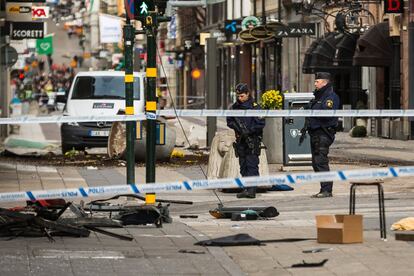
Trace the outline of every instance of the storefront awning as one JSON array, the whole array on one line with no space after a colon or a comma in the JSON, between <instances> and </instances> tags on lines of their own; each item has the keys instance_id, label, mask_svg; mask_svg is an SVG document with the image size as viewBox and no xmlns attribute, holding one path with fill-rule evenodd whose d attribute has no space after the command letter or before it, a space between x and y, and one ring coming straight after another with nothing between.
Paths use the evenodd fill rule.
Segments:
<instances>
[{"instance_id":1,"label":"storefront awning","mask_svg":"<svg viewBox=\"0 0 414 276\"><path fill-rule=\"evenodd\" d=\"M353 64L353 58L359 36L358 34L344 33L344 35L340 42L336 45L337 50L335 56L334 60L334 64L340 67L351 67Z\"/></svg>"},{"instance_id":2,"label":"storefront awning","mask_svg":"<svg viewBox=\"0 0 414 276\"><path fill-rule=\"evenodd\" d=\"M304 61L302 67L302 72L306 74L309 74L314 73L314 68L312 68L310 67L313 56L312 54L313 52L319 44L321 42L322 38L319 38L314 41L311 44L305 53L304 57Z\"/></svg>"},{"instance_id":3,"label":"storefront awning","mask_svg":"<svg viewBox=\"0 0 414 276\"><path fill-rule=\"evenodd\" d=\"M354 65L362 66L383 67L390 66L392 62L392 47L391 40L389 36L389 26L387 22L383 22L385 23L380 23L373 26L363 35L358 40L355 54L353 60Z\"/></svg>"},{"instance_id":4,"label":"storefront awning","mask_svg":"<svg viewBox=\"0 0 414 276\"><path fill-rule=\"evenodd\" d=\"M303 73L313 73L319 70L334 70L352 66L353 56L358 36L351 34L334 32L330 32L312 43L306 52L302 68Z\"/></svg>"}]
</instances>

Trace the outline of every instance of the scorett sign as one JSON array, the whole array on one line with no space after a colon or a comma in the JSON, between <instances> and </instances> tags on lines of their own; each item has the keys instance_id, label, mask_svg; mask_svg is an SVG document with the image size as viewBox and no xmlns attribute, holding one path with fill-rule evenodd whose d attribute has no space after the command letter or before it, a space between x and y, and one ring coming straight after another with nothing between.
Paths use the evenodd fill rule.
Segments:
<instances>
[{"instance_id":1,"label":"scorett sign","mask_svg":"<svg viewBox=\"0 0 414 276\"><path fill-rule=\"evenodd\" d=\"M17 40L26 39L34 39L43 38L46 32L46 23L42 22L11 22L11 27L10 31L11 39Z\"/></svg>"},{"instance_id":2,"label":"scorett sign","mask_svg":"<svg viewBox=\"0 0 414 276\"><path fill-rule=\"evenodd\" d=\"M6 0L6 2L24 3L44 3L47 1L45 0Z\"/></svg>"}]
</instances>

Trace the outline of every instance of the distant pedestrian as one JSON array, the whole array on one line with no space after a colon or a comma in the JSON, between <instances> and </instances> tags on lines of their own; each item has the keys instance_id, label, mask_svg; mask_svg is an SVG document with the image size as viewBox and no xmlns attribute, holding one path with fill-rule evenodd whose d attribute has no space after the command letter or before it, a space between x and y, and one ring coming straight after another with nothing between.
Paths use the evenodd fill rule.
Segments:
<instances>
[{"instance_id":1,"label":"distant pedestrian","mask_svg":"<svg viewBox=\"0 0 414 276\"><path fill-rule=\"evenodd\" d=\"M236 141L234 145L236 157L239 157L240 173L243 177L254 176L259 176L259 160L263 131L265 124L264 118L254 117L227 117L227 126L235 131ZM245 83L241 83L236 86L237 101L230 107L235 110L239 110L260 109L260 106L255 102L250 93L248 86ZM255 198L256 194L256 187L249 187L237 195L238 198Z\"/></svg>"},{"instance_id":2,"label":"distant pedestrian","mask_svg":"<svg viewBox=\"0 0 414 276\"><path fill-rule=\"evenodd\" d=\"M338 122L338 117L310 117L305 120L308 120L308 128L307 130L310 135L311 150L312 156L312 165L315 172L329 171L329 160L328 156L330 147L335 139L336 129ZM339 108L340 102L338 95L334 91L330 79L331 78L330 73L324 72L319 72L315 74L315 91L313 92L315 97L309 104L309 109L316 110L335 110ZM312 196L314 198L319 198L332 197L333 181L319 183L321 185L319 193Z\"/></svg>"}]
</instances>

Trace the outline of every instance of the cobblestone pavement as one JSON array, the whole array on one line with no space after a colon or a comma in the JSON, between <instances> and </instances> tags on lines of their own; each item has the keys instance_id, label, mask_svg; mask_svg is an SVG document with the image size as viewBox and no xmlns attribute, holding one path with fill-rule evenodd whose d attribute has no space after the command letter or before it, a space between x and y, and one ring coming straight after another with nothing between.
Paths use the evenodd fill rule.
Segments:
<instances>
[{"instance_id":1,"label":"cobblestone pavement","mask_svg":"<svg viewBox=\"0 0 414 276\"><path fill-rule=\"evenodd\" d=\"M314 219L316 214L348 213L348 183L335 183L335 197L328 199L310 199L309 195L318 190L318 184L303 185L290 192L271 192L259 194L257 200L247 201L236 201L234 194L218 194L226 206L245 205L274 205L279 211L281 215L274 219L263 221L237 222L213 219L207 212L217 206L217 198L209 191L202 191L184 195L166 194L158 197L191 200L196 203L191 207L174 205L171 209L174 220L173 224L165 224L162 229L151 227L128 227L124 229L111 229L116 232L133 235L135 241L127 242L93 233L89 238L57 238L55 243L51 243L45 238L16 238L11 240L1 239L0 275L188 275L304 275L340 275L361 273L365 275L388 275L396 273L407 273L414 269L414 264L411 260L414 254L414 248L410 242L395 241L392 232L388 232L388 242L381 241L379 235L378 209L376 195L369 189L358 190L357 212L364 215L364 244L345 245L317 244L315 240L311 240L292 243L269 243L264 246L205 248L192 245L198 240L240 233L247 233L256 238L263 240L286 238L316 238L316 231ZM0 164L0 192L24 190L104 185L119 183L125 178L125 168L101 168L90 170L85 168L24 166L17 164ZM392 222L411 215L414 211L413 194L414 185L412 179L394 179L384 183L386 194L387 230ZM157 177L158 181L181 180L202 176L200 168L194 166L178 170L174 168L162 167L157 168ZM320 261L326 258L330 260L321 268L289 268L293 264L303 262ZM332 250L320 253L304 254L302 250L320 247L332 248ZM180 219L179 214L198 214L198 219ZM136 168L137 179L144 176L143 168ZM201 254L179 253L181 249L194 251ZM350 165L334 164L334 168L349 168ZM352 169L370 166L351 165ZM276 171L279 166L271 166L271 171Z\"/></svg>"},{"instance_id":2,"label":"cobblestone pavement","mask_svg":"<svg viewBox=\"0 0 414 276\"><path fill-rule=\"evenodd\" d=\"M388 241L382 241L379 234L378 203L375 191L365 188L358 191L356 211L364 216L364 243L347 245L320 244L316 243L315 215L348 213L349 182L337 182L334 187L334 198L313 200L309 196L318 190L319 184L297 185L294 191L261 193L255 200L236 200L234 194L218 194L226 206L254 205L258 206L271 205L277 208L281 215L273 219L256 221L234 221L213 219L207 212L217 206L217 199L211 191L201 191L188 194L163 194L158 197L195 201L193 206L173 205L171 209L174 222L159 229L151 226L129 227L110 231L133 235L134 241L128 242L94 233L88 238L57 238L53 244L45 238L29 238L1 239L0 256L0 275L195 275L378 275L411 274L414 269L414 243L396 241L392 232L388 231ZM30 166L11 162L0 164L0 192L121 184L125 182L125 168L90 168ZM333 158L332 169L372 168L392 164L410 164L414 158L413 141L399 141L374 138L351 138L345 134L339 134L331 152ZM413 215L414 179L410 178L385 179L386 214L387 228L399 219ZM247 233L260 240L288 238L310 238L310 240L291 243L267 243L263 246L207 247L194 246L195 241L238 233ZM158 166L156 180L161 182L204 178L198 165L178 168ZM329 259L323 268L290 268L293 263L316 262ZM136 167L136 182L144 182L145 167ZM306 254L301 251L320 247L331 249L325 252ZM180 214L196 214L198 219L181 219ZM271 173L279 172L280 165L270 165ZM188 250L194 253L179 253L180 250ZM15 206L17 202L1 206Z\"/></svg>"}]
</instances>

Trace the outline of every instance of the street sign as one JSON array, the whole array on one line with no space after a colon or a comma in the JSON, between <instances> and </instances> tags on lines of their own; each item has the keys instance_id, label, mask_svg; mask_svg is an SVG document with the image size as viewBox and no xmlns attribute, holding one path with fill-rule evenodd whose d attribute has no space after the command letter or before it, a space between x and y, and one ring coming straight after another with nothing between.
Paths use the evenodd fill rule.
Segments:
<instances>
[{"instance_id":1,"label":"street sign","mask_svg":"<svg viewBox=\"0 0 414 276\"><path fill-rule=\"evenodd\" d=\"M32 21L32 3L6 3L6 19L9 21Z\"/></svg>"},{"instance_id":2,"label":"street sign","mask_svg":"<svg viewBox=\"0 0 414 276\"><path fill-rule=\"evenodd\" d=\"M150 11L155 11L155 7L154 0L135 0L134 5L135 11L135 15L134 15L136 20L140 20L143 24L145 24L145 20L147 16L148 16Z\"/></svg>"},{"instance_id":3,"label":"street sign","mask_svg":"<svg viewBox=\"0 0 414 276\"><path fill-rule=\"evenodd\" d=\"M241 22L242 24L242 21L237 19L233 20L225 20L224 29L225 34L227 35L231 35L239 33L242 29Z\"/></svg>"},{"instance_id":4,"label":"street sign","mask_svg":"<svg viewBox=\"0 0 414 276\"><path fill-rule=\"evenodd\" d=\"M36 42L36 52L40 55L49 55L53 54L53 35L48 35L50 36L47 36L42 39L37 39Z\"/></svg>"},{"instance_id":5,"label":"street sign","mask_svg":"<svg viewBox=\"0 0 414 276\"><path fill-rule=\"evenodd\" d=\"M32 6L32 18L36 20L45 19L49 18L49 14L50 8L46 6Z\"/></svg>"},{"instance_id":6,"label":"street sign","mask_svg":"<svg viewBox=\"0 0 414 276\"><path fill-rule=\"evenodd\" d=\"M127 14L127 17L131 20L135 19L134 18L134 12L135 14L134 7L135 7L134 0L124 0L124 3Z\"/></svg>"},{"instance_id":7,"label":"street sign","mask_svg":"<svg viewBox=\"0 0 414 276\"><path fill-rule=\"evenodd\" d=\"M262 40L270 38L274 36L274 33L269 31L264 27L266 26L258 26L250 30L250 34L253 38L257 39Z\"/></svg>"},{"instance_id":8,"label":"street sign","mask_svg":"<svg viewBox=\"0 0 414 276\"><path fill-rule=\"evenodd\" d=\"M11 25L11 32L10 30L11 38L12 39L19 40L29 38L34 39L43 38L46 32L45 30L46 28L46 23L42 22L11 22L10 27Z\"/></svg>"},{"instance_id":9,"label":"street sign","mask_svg":"<svg viewBox=\"0 0 414 276\"><path fill-rule=\"evenodd\" d=\"M242 24L242 30L251 29L255 27L260 25L260 22L258 18L254 16L248 16L244 18L241 24Z\"/></svg>"},{"instance_id":10,"label":"street sign","mask_svg":"<svg viewBox=\"0 0 414 276\"><path fill-rule=\"evenodd\" d=\"M1 54L1 64L7 66L12 66L17 62L18 56L16 49L8 45L6 45L0 48Z\"/></svg>"},{"instance_id":11,"label":"street sign","mask_svg":"<svg viewBox=\"0 0 414 276\"><path fill-rule=\"evenodd\" d=\"M255 38L250 34L250 30L248 29L244 30L239 33L239 39L244 42L249 43L253 43L258 41L259 40Z\"/></svg>"},{"instance_id":12,"label":"street sign","mask_svg":"<svg viewBox=\"0 0 414 276\"><path fill-rule=\"evenodd\" d=\"M404 1L402 0L384 0L384 12L385 14L392 13L403 13L404 9Z\"/></svg>"},{"instance_id":13,"label":"street sign","mask_svg":"<svg viewBox=\"0 0 414 276\"><path fill-rule=\"evenodd\" d=\"M316 27L315 23L289 23L287 27L285 28L281 28L276 30L275 36L279 38L284 37L300 37L304 35L315 35L316 33Z\"/></svg>"}]
</instances>

